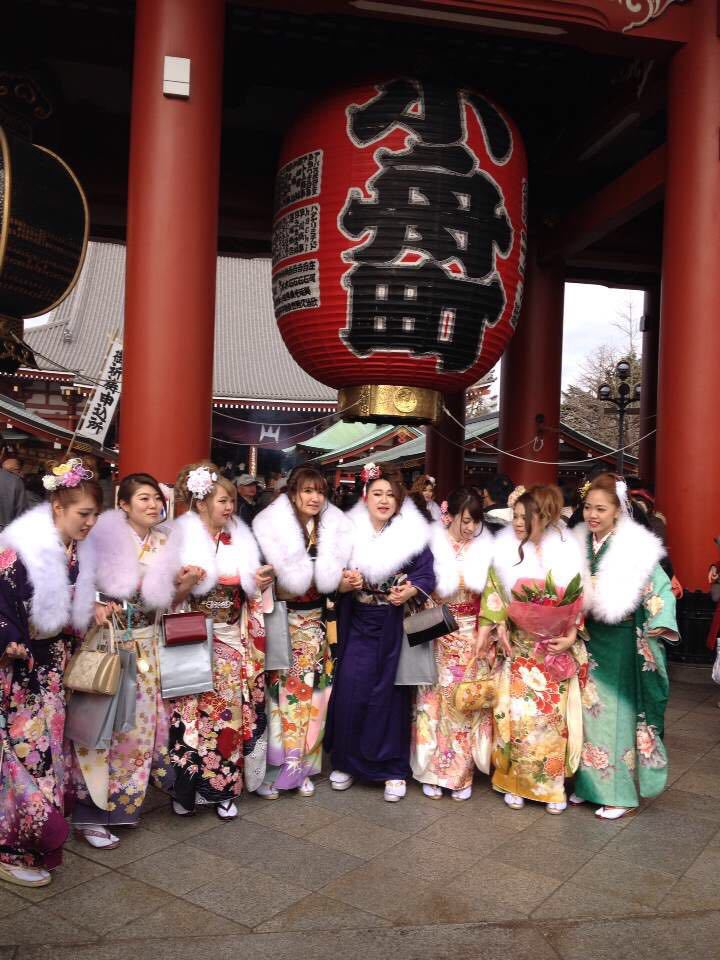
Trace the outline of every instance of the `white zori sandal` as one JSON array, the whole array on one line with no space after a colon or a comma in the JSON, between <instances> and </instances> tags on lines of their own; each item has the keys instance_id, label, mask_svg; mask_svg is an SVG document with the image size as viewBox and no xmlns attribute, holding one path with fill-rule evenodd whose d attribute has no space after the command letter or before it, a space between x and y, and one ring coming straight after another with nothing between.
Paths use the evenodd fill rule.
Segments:
<instances>
[{"instance_id":1,"label":"white zori sandal","mask_svg":"<svg viewBox=\"0 0 720 960\"><path fill-rule=\"evenodd\" d=\"M48 885L51 881L51 876L49 872L43 868L7 864L0 861L0 879L4 880L16 886L29 887L39 887Z\"/></svg>"},{"instance_id":2,"label":"white zori sandal","mask_svg":"<svg viewBox=\"0 0 720 960\"><path fill-rule=\"evenodd\" d=\"M303 797L312 797L315 792L315 787L310 777L306 777L301 785L298 789L298 794Z\"/></svg>"},{"instance_id":3,"label":"white zori sandal","mask_svg":"<svg viewBox=\"0 0 720 960\"><path fill-rule=\"evenodd\" d=\"M106 828L102 826L94 827L80 827L76 829L76 835L86 840L87 843L94 848L107 850L116 848L120 842L119 838L113 834Z\"/></svg>"},{"instance_id":4,"label":"white zori sandal","mask_svg":"<svg viewBox=\"0 0 720 960\"><path fill-rule=\"evenodd\" d=\"M422 789L423 793L427 798L432 799L438 799L442 798L442 788L438 786L430 784L423 784Z\"/></svg>"},{"instance_id":5,"label":"white zori sandal","mask_svg":"<svg viewBox=\"0 0 720 960\"><path fill-rule=\"evenodd\" d=\"M277 800L279 797L279 792L272 783L263 782L255 791L257 795L266 800Z\"/></svg>"},{"instance_id":6,"label":"white zori sandal","mask_svg":"<svg viewBox=\"0 0 720 960\"><path fill-rule=\"evenodd\" d=\"M567 808L567 804L566 800L561 802L550 802L546 804L546 812L552 815L558 815L563 813Z\"/></svg>"},{"instance_id":7,"label":"white zori sandal","mask_svg":"<svg viewBox=\"0 0 720 960\"><path fill-rule=\"evenodd\" d=\"M595 816L604 820L617 820L626 816L631 816L635 814L637 808L610 807L602 806L595 811Z\"/></svg>"},{"instance_id":8,"label":"white zori sandal","mask_svg":"<svg viewBox=\"0 0 720 960\"><path fill-rule=\"evenodd\" d=\"M333 770L329 777L330 784L332 789L338 791L343 791L348 789L353 785L354 779L351 775L338 770Z\"/></svg>"},{"instance_id":9,"label":"white zori sandal","mask_svg":"<svg viewBox=\"0 0 720 960\"><path fill-rule=\"evenodd\" d=\"M223 821L231 820L237 817L238 813L238 809L234 801L232 799L215 804L215 812L219 819Z\"/></svg>"},{"instance_id":10,"label":"white zori sandal","mask_svg":"<svg viewBox=\"0 0 720 960\"><path fill-rule=\"evenodd\" d=\"M385 782L384 799L389 802L397 802L406 796L406 780L389 780Z\"/></svg>"},{"instance_id":11,"label":"white zori sandal","mask_svg":"<svg viewBox=\"0 0 720 960\"><path fill-rule=\"evenodd\" d=\"M458 801L462 801L469 800L472 794L472 785L467 787L460 790L456 790L452 791L451 796L453 800Z\"/></svg>"},{"instance_id":12,"label":"white zori sandal","mask_svg":"<svg viewBox=\"0 0 720 960\"><path fill-rule=\"evenodd\" d=\"M509 808L516 810L523 809L525 802L523 797L509 793L505 793L504 797L504 801Z\"/></svg>"}]
</instances>

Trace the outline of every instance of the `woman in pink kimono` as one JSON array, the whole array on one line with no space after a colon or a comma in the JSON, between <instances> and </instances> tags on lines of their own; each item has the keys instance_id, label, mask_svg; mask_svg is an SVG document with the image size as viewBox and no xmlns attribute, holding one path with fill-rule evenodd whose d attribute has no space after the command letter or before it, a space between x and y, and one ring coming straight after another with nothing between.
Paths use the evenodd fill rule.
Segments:
<instances>
[{"instance_id":1,"label":"woman in pink kimono","mask_svg":"<svg viewBox=\"0 0 720 960\"><path fill-rule=\"evenodd\" d=\"M458 630L437 640L435 646L438 680L433 686L418 686L414 714L411 761L414 778L423 784L423 793L430 799L440 799L444 789L450 791L453 800L466 801L471 795L475 766L489 775L492 743L492 709L463 714L455 708L455 694L459 683L476 679L481 631L489 635L490 627L479 627L480 602L485 587L493 549L493 536L483 527L483 505L478 495L468 488L462 487L455 491L443 505L442 524L435 524L431 544L437 581L434 596L438 602L447 602L458 625Z\"/></svg>"},{"instance_id":2,"label":"woman in pink kimono","mask_svg":"<svg viewBox=\"0 0 720 960\"><path fill-rule=\"evenodd\" d=\"M129 730L115 732L109 749L99 750L73 744L73 777L76 800L73 812L73 824L78 834L96 849L113 849L121 841L109 828L137 826L148 785L157 733L162 744L167 741L167 725L160 687L157 659L157 621L155 605L148 600L144 591L146 575L162 554L169 532L163 521L166 509L166 499L155 477L137 472L122 479L118 492L118 509L103 512L89 538L94 551L96 585L103 601L97 615L100 622L114 624L117 642L136 658L135 726Z\"/></svg>"}]
</instances>

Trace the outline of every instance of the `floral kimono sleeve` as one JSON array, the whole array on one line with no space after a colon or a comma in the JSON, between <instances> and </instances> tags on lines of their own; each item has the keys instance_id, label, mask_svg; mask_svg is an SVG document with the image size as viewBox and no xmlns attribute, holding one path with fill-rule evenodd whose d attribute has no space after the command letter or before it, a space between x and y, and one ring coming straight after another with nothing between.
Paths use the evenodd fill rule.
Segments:
<instances>
[{"instance_id":1,"label":"floral kimono sleeve","mask_svg":"<svg viewBox=\"0 0 720 960\"><path fill-rule=\"evenodd\" d=\"M507 605L502 588L495 572L491 567L486 585L482 595L479 622L480 626L486 626L501 623L507 621Z\"/></svg>"},{"instance_id":2,"label":"floral kimono sleeve","mask_svg":"<svg viewBox=\"0 0 720 960\"><path fill-rule=\"evenodd\" d=\"M671 642L678 641L678 629L676 617L676 599L672 592L670 580L663 569L657 564L646 587L643 602L647 618L646 625L647 631L660 631L662 636Z\"/></svg>"}]
</instances>

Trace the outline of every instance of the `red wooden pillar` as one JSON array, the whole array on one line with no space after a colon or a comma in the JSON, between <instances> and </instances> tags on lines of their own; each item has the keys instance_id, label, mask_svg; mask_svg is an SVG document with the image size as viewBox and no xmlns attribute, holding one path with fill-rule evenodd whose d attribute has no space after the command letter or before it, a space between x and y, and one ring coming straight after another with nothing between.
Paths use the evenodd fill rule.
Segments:
<instances>
[{"instance_id":1,"label":"red wooden pillar","mask_svg":"<svg viewBox=\"0 0 720 960\"><path fill-rule=\"evenodd\" d=\"M706 574L708 563L718 552L711 539L720 532L720 500L716 493L720 462L720 431L717 426L718 362L720 355L720 325L716 316L720 299L720 157L717 144L720 125L720 47L717 0L697 0L693 3L692 34L688 43L674 55L669 74L667 168L664 216L657 452L657 479L658 507L667 516L670 553L679 578L687 589L707 589Z\"/></svg>"},{"instance_id":2,"label":"red wooden pillar","mask_svg":"<svg viewBox=\"0 0 720 960\"><path fill-rule=\"evenodd\" d=\"M558 460L562 354L564 291L564 267L560 262L540 266L533 245L528 252L523 303L517 329L503 356L501 378L499 448L522 457L554 462ZM526 462L501 454L498 461L498 471L509 475L514 483L528 487L536 483L555 483L558 475L557 466ZM528 443L539 431L543 440L542 448L536 453Z\"/></svg>"},{"instance_id":3,"label":"red wooden pillar","mask_svg":"<svg viewBox=\"0 0 720 960\"><path fill-rule=\"evenodd\" d=\"M644 300L642 351L642 374L639 433L641 437L656 429L657 419L658 361L659 324L660 320L660 287L656 285L646 290ZM640 441L639 450L639 476L646 481L655 482L656 436L653 434Z\"/></svg>"},{"instance_id":4,"label":"red wooden pillar","mask_svg":"<svg viewBox=\"0 0 720 960\"><path fill-rule=\"evenodd\" d=\"M441 502L455 489L463 484L464 476L464 450L465 396L464 391L456 394L445 394L443 398L445 406L451 415L443 414L437 424L428 426L426 437L426 455L425 472L436 479L436 501Z\"/></svg>"},{"instance_id":5,"label":"red wooden pillar","mask_svg":"<svg viewBox=\"0 0 720 960\"><path fill-rule=\"evenodd\" d=\"M121 435L121 472L149 471L163 481L172 482L183 464L209 455L211 414L224 26L224 0L137 0L133 73L127 240L127 259ZM167 96L162 92L165 56L190 59L190 90L188 99Z\"/></svg>"}]
</instances>

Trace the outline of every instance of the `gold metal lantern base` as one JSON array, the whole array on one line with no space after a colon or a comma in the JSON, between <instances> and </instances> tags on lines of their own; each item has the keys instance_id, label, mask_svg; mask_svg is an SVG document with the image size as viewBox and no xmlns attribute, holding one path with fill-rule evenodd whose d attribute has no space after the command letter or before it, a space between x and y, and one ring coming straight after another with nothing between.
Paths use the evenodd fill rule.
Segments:
<instances>
[{"instance_id":1,"label":"gold metal lantern base","mask_svg":"<svg viewBox=\"0 0 720 960\"><path fill-rule=\"evenodd\" d=\"M342 412L342 419L349 421L370 421L380 423L424 423L438 421L442 411L442 396L440 392L429 389L395 385L371 384L340 389L338 396L338 408Z\"/></svg>"}]
</instances>

